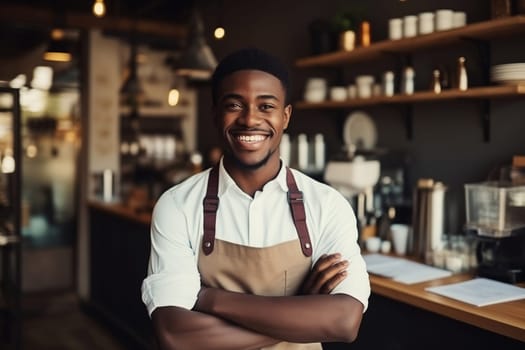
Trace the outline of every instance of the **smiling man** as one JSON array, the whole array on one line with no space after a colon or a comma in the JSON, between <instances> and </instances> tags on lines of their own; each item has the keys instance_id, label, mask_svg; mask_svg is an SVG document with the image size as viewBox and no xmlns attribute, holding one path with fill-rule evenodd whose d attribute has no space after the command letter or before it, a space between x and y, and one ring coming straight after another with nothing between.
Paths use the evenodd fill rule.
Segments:
<instances>
[{"instance_id":1,"label":"smiling man","mask_svg":"<svg viewBox=\"0 0 525 350\"><path fill-rule=\"evenodd\" d=\"M289 101L289 79L286 67L274 57L258 49L244 49L233 53L221 61L212 77L212 91L214 120L222 140L224 155L219 164L192 177L165 192L155 205L151 228L151 251L148 274L142 285L143 300L151 316L160 349L321 349L321 342L353 342L357 336L363 314L367 307L370 288L367 271L357 243L356 219L349 203L335 190L283 165L278 151L281 138L291 119L292 107Z\"/></svg>"}]
</instances>

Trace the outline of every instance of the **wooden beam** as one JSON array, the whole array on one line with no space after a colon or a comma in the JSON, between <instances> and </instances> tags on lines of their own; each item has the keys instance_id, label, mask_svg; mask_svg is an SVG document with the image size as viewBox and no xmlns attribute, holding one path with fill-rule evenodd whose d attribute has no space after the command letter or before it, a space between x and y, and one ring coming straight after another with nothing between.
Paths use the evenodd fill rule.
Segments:
<instances>
[{"instance_id":1,"label":"wooden beam","mask_svg":"<svg viewBox=\"0 0 525 350\"><path fill-rule=\"evenodd\" d=\"M189 29L184 25L171 23L164 21L157 21L140 19L136 20L130 18L106 16L102 18L97 18L91 14L77 13L69 12L59 14L51 10L28 6L7 4L0 4L0 21L4 23L22 23L30 25L43 26L51 28L56 27L83 29L98 29L117 32L128 33L134 31L143 34L176 39L185 39Z\"/></svg>"}]
</instances>

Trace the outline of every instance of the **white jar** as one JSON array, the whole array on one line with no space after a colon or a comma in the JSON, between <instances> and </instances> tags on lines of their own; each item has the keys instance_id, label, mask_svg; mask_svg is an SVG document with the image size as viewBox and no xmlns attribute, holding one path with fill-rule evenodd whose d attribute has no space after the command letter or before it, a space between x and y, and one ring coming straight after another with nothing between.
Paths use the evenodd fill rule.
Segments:
<instances>
[{"instance_id":1,"label":"white jar","mask_svg":"<svg viewBox=\"0 0 525 350\"><path fill-rule=\"evenodd\" d=\"M403 81L402 92L405 94L413 94L414 92L414 82L415 72L413 68L409 66L404 69L403 77Z\"/></svg>"},{"instance_id":2,"label":"white jar","mask_svg":"<svg viewBox=\"0 0 525 350\"><path fill-rule=\"evenodd\" d=\"M394 81L395 76L393 71L386 71L383 76L383 93L384 95L389 97L394 95L395 88Z\"/></svg>"},{"instance_id":3,"label":"white jar","mask_svg":"<svg viewBox=\"0 0 525 350\"><path fill-rule=\"evenodd\" d=\"M453 28L456 28L461 27L466 25L466 21L467 21L466 17L466 13L462 11L456 11L453 13L453 17L452 24Z\"/></svg>"},{"instance_id":4,"label":"white jar","mask_svg":"<svg viewBox=\"0 0 525 350\"><path fill-rule=\"evenodd\" d=\"M300 170L304 170L308 169L309 163L308 161L309 157L308 158L309 152L309 147L307 135L303 133L302 133L298 135L297 144L297 152L298 167Z\"/></svg>"},{"instance_id":5,"label":"white jar","mask_svg":"<svg viewBox=\"0 0 525 350\"><path fill-rule=\"evenodd\" d=\"M430 12L424 12L419 14L418 21L418 34L422 35L423 34L428 34L433 32L434 30L434 17L435 17L434 13Z\"/></svg>"},{"instance_id":6,"label":"white jar","mask_svg":"<svg viewBox=\"0 0 525 350\"><path fill-rule=\"evenodd\" d=\"M370 98L372 95L373 85L375 80L373 76L369 75L362 75L356 77L357 93L357 97L360 98Z\"/></svg>"},{"instance_id":7,"label":"white jar","mask_svg":"<svg viewBox=\"0 0 525 350\"><path fill-rule=\"evenodd\" d=\"M449 9L441 9L436 11L435 18L435 29L438 31L446 30L454 28L453 27L453 15L454 11Z\"/></svg>"},{"instance_id":8,"label":"white jar","mask_svg":"<svg viewBox=\"0 0 525 350\"><path fill-rule=\"evenodd\" d=\"M389 20L389 39L392 40L397 40L402 38L403 34L403 20L400 18L393 18Z\"/></svg>"},{"instance_id":9,"label":"white jar","mask_svg":"<svg viewBox=\"0 0 525 350\"><path fill-rule=\"evenodd\" d=\"M324 169L325 165L325 143L323 134L319 133L315 135L314 140L314 162L316 170L320 171Z\"/></svg>"},{"instance_id":10,"label":"white jar","mask_svg":"<svg viewBox=\"0 0 525 350\"><path fill-rule=\"evenodd\" d=\"M289 166L290 164L291 148L291 144L289 134L285 133L282 134L280 145L280 156L283 161L284 165Z\"/></svg>"},{"instance_id":11,"label":"white jar","mask_svg":"<svg viewBox=\"0 0 525 350\"><path fill-rule=\"evenodd\" d=\"M347 99L347 89L343 86L334 86L330 88L330 99L333 101L343 101Z\"/></svg>"},{"instance_id":12,"label":"white jar","mask_svg":"<svg viewBox=\"0 0 525 350\"><path fill-rule=\"evenodd\" d=\"M416 36L418 31L417 22L418 19L417 16L411 15L409 16L405 16L403 19L403 37L408 38Z\"/></svg>"}]
</instances>

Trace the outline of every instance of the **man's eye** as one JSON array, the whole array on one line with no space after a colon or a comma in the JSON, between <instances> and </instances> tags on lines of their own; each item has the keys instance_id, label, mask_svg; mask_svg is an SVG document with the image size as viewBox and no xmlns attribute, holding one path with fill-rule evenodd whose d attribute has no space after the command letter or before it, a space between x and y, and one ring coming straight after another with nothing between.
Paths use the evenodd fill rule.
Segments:
<instances>
[{"instance_id":1,"label":"man's eye","mask_svg":"<svg viewBox=\"0 0 525 350\"><path fill-rule=\"evenodd\" d=\"M272 104L264 104L260 106L260 109L264 111L269 111L275 108L274 107Z\"/></svg>"},{"instance_id":2,"label":"man's eye","mask_svg":"<svg viewBox=\"0 0 525 350\"><path fill-rule=\"evenodd\" d=\"M225 104L225 108L228 110L238 110L242 108L242 105L239 103L234 102L230 102Z\"/></svg>"}]
</instances>

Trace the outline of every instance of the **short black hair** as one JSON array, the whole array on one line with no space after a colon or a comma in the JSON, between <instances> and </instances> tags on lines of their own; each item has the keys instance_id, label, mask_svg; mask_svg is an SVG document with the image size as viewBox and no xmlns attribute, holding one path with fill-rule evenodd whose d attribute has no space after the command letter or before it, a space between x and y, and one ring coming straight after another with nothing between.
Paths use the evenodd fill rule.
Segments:
<instances>
[{"instance_id":1,"label":"short black hair","mask_svg":"<svg viewBox=\"0 0 525 350\"><path fill-rule=\"evenodd\" d=\"M279 79L285 91L285 104L289 104L290 88L290 79L287 67L276 57L258 48L245 48L234 52L223 58L217 66L211 78L212 88L212 97L214 106L217 102L221 81L227 76L239 70L258 70L263 71L272 75Z\"/></svg>"}]
</instances>

